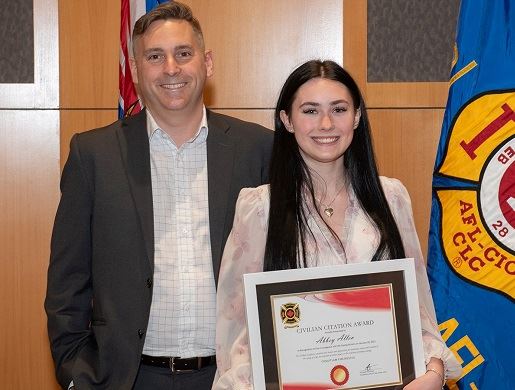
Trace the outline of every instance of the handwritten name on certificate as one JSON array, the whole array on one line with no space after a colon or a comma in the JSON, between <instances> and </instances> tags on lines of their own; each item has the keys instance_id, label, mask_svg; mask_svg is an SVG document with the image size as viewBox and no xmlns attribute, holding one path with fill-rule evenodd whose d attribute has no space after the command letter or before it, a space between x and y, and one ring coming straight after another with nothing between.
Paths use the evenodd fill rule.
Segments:
<instances>
[{"instance_id":1,"label":"handwritten name on certificate","mask_svg":"<svg viewBox=\"0 0 515 390\"><path fill-rule=\"evenodd\" d=\"M303 388L316 389L329 389L371 387L378 388L402 384L402 378L392 286L387 284L313 292L305 294L286 294L270 296L273 312L274 336L276 346L280 388L290 390Z\"/></svg>"}]
</instances>

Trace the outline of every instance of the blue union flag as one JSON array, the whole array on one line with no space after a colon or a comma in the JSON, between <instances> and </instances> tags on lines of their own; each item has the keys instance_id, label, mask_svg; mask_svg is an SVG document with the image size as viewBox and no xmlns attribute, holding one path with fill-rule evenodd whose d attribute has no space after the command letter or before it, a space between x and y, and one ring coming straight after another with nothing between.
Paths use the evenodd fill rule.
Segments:
<instances>
[{"instance_id":1,"label":"blue union flag","mask_svg":"<svg viewBox=\"0 0 515 390\"><path fill-rule=\"evenodd\" d=\"M429 243L428 272L442 336L463 366L463 374L459 381L447 383L449 389L494 390L515 390L515 111L515 2L507 0L462 0L458 25L455 51L448 98L436 160L433 181L433 195Z\"/></svg>"}]
</instances>

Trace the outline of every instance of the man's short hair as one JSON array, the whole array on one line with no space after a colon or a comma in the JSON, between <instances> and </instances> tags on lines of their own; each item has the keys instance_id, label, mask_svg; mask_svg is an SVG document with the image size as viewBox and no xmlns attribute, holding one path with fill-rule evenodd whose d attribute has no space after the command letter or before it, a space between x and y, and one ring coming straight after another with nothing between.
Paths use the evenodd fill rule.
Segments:
<instances>
[{"instance_id":1,"label":"man's short hair","mask_svg":"<svg viewBox=\"0 0 515 390\"><path fill-rule=\"evenodd\" d=\"M197 36L201 48L204 48L204 40L202 30L199 21L193 15L191 8L185 4L175 1L170 1L159 5L139 18L136 22L133 30L132 39L133 43L138 38L145 33L152 23L159 20L175 20L188 22Z\"/></svg>"}]
</instances>

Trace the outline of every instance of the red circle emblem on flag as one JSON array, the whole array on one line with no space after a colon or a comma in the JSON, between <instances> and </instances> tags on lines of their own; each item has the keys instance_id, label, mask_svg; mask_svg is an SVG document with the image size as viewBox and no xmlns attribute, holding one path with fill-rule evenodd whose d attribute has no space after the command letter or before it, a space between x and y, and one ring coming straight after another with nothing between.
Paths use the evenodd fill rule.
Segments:
<instances>
[{"instance_id":1,"label":"red circle emblem on flag","mask_svg":"<svg viewBox=\"0 0 515 390\"><path fill-rule=\"evenodd\" d=\"M512 137L505 142L500 144L497 150L492 153L486 161L481 176L480 180L479 203L481 215L490 234L495 241L505 249L513 253L515 250L515 138Z\"/></svg>"}]
</instances>

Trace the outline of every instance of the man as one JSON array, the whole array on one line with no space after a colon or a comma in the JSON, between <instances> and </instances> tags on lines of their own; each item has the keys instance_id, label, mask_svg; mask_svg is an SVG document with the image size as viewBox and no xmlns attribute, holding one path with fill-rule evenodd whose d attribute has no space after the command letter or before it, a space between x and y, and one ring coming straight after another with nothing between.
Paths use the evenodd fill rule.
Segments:
<instances>
[{"instance_id":1,"label":"man","mask_svg":"<svg viewBox=\"0 0 515 390\"><path fill-rule=\"evenodd\" d=\"M62 194L53 231L45 308L48 316L48 328L58 381L65 388L73 386L78 389L210 389L215 371L215 288L224 244L231 229L236 198L241 188L257 186L267 181L269 157L273 133L260 126L205 110L203 103L203 91L206 79L213 74L212 53L205 50L201 28L188 7L177 1L161 5L138 20L134 29L131 68L146 110L139 114L103 128L76 135L72 138L69 157L62 174L61 185Z\"/></svg>"}]
</instances>

